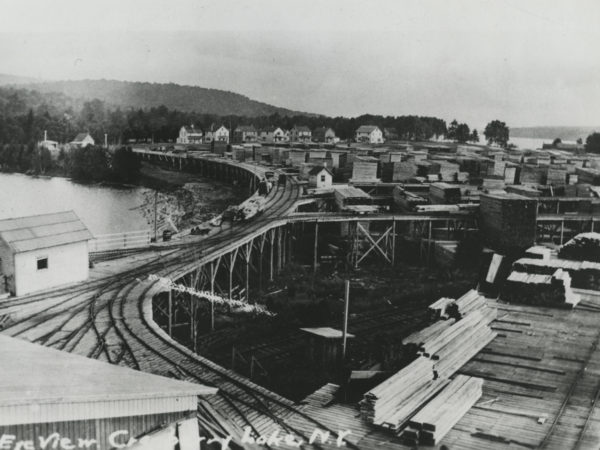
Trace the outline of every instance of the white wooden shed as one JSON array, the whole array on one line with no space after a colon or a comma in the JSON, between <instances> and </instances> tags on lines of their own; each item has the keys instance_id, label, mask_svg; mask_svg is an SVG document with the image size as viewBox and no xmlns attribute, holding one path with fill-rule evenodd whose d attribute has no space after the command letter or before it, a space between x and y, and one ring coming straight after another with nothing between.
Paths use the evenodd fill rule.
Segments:
<instances>
[{"instance_id":1,"label":"white wooden shed","mask_svg":"<svg viewBox=\"0 0 600 450\"><path fill-rule=\"evenodd\" d=\"M0 220L0 281L2 289L18 296L70 283L87 280L89 271L88 242L93 236L84 224L73 211L63 212Z\"/></svg>"}]
</instances>

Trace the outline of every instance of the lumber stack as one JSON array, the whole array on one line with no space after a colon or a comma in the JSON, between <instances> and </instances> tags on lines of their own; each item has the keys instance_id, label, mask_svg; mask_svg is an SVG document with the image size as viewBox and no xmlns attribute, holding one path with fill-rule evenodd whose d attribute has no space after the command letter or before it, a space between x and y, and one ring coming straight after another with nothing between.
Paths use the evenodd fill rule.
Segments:
<instances>
[{"instance_id":1,"label":"lumber stack","mask_svg":"<svg viewBox=\"0 0 600 450\"><path fill-rule=\"evenodd\" d=\"M423 329L413 333L404 339L403 340L403 344L407 346L412 347L417 351L424 346L427 341L438 335L446 329L450 327L455 323L455 319L449 319L447 320L442 320L438 321L431 325Z\"/></svg>"},{"instance_id":2,"label":"lumber stack","mask_svg":"<svg viewBox=\"0 0 600 450\"><path fill-rule=\"evenodd\" d=\"M476 319L469 323L468 319L481 313L477 312L469 315L464 319L461 320L441 334L442 340L425 345L425 352L431 352L431 358L436 360L435 367L436 373L442 378L451 376L453 374L474 357L496 337L497 333L490 328L491 317L482 315L481 319Z\"/></svg>"},{"instance_id":3,"label":"lumber stack","mask_svg":"<svg viewBox=\"0 0 600 450\"><path fill-rule=\"evenodd\" d=\"M458 375L432 400L409 421L409 427L405 429L402 435L406 444L415 446L420 444L429 445L437 445L450 430L482 396L483 379L470 376Z\"/></svg>"},{"instance_id":4,"label":"lumber stack","mask_svg":"<svg viewBox=\"0 0 600 450\"><path fill-rule=\"evenodd\" d=\"M493 308L489 308L490 313L486 310L479 310L471 312L451 326L426 341L420 349L420 355L440 361L440 355L446 356L449 352L445 351L451 346L460 349L459 345L462 341L466 341L474 334L478 333L480 328L485 328L490 329L489 325L494 319Z\"/></svg>"},{"instance_id":5,"label":"lumber stack","mask_svg":"<svg viewBox=\"0 0 600 450\"><path fill-rule=\"evenodd\" d=\"M379 181L377 177L377 172L379 160L375 158L367 156L357 156L353 162L352 176L352 180L357 181Z\"/></svg>"},{"instance_id":6,"label":"lumber stack","mask_svg":"<svg viewBox=\"0 0 600 450\"><path fill-rule=\"evenodd\" d=\"M461 192L459 186L442 182L432 183L429 190L429 196L431 203L436 204L455 204L460 203L461 197Z\"/></svg>"},{"instance_id":7,"label":"lumber stack","mask_svg":"<svg viewBox=\"0 0 600 450\"><path fill-rule=\"evenodd\" d=\"M520 173L520 182L528 184L545 184L547 176L548 167L542 167L531 165L522 165Z\"/></svg>"},{"instance_id":8,"label":"lumber stack","mask_svg":"<svg viewBox=\"0 0 600 450\"><path fill-rule=\"evenodd\" d=\"M417 163L417 175L419 176L426 177L430 175L438 175L439 179L440 168L440 164L435 162L426 160L422 160Z\"/></svg>"},{"instance_id":9,"label":"lumber stack","mask_svg":"<svg viewBox=\"0 0 600 450\"><path fill-rule=\"evenodd\" d=\"M458 299L456 301L459 313L463 316L471 312L478 310L486 310L486 317L492 316L494 321L496 313L496 308L489 308L486 304L485 299L479 294L477 290L472 289Z\"/></svg>"},{"instance_id":10,"label":"lumber stack","mask_svg":"<svg viewBox=\"0 0 600 450\"><path fill-rule=\"evenodd\" d=\"M480 194L480 230L486 244L499 252L507 254L518 252L530 247L535 242L537 214L537 200L516 194L504 193Z\"/></svg>"},{"instance_id":11,"label":"lumber stack","mask_svg":"<svg viewBox=\"0 0 600 450\"><path fill-rule=\"evenodd\" d=\"M460 183L464 183L468 182L469 178L469 173L467 172L458 172L456 177L458 182Z\"/></svg>"},{"instance_id":12,"label":"lumber stack","mask_svg":"<svg viewBox=\"0 0 600 450\"><path fill-rule=\"evenodd\" d=\"M458 173L460 169L458 164L446 161L440 161L442 160L436 162L438 162L440 166L440 176L443 181L456 181Z\"/></svg>"},{"instance_id":13,"label":"lumber stack","mask_svg":"<svg viewBox=\"0 0 600 450\"><path fill-rule=\"evenodd\" d=\"M600 262L600 233L595 233L583 233L576 236L561 247L558 254L560 258L582 261Z\"/></svg>"},{"instance_id":14,"label":"lumber stack","mask_svg":"<svg viewBox=\"0 0 600 450\"><path fill-rule=\"evenodd\" d=\"M512 185L518 183L519 179L519 167L515 166L509 166L507 165L504 172L504 182L508 185Z\"/></svg>"},{"instance_id":15,"label":"lumber stack","mask_svg":"<svg viewBox=\"0 0 600 450\"><path fill-rule=\"evenodd\" d=\"M398 428L419 405L436 392L440 385L439 380L434 380L433 362L426 358L419 357L390 378L366 393L359 404L361 417L369 423L394 429ZM410 410L413 404L415 409Z\"/></svg>"},{"instance_id":16,"label":"lumber stack","mask_svg":"<svg viewBox=\"0 0 600 450\"><path fill-rule=\"evenodd\" d=\"M566 169L551 167L549 167L548 171L546 184L550 185L559 186L565 185L567 180L567 173Z\"/></svg>"},{"instance_id":17,"label":"lumber stack","mask_svg":"<svg viewBox=\"0 0 600 450\"><path fill-rule=\"evenodd\" d=\"M393 192L393 199L396 206L400 209L404 211L414 211L418 205L427 205L428 201L424 198L404 189L399 186L395 186Z\"/></svg>"},{"instance_id":18,"label":"lumber stack","mask_svg":"<svg viewBox=\"0 0 600 450\"><path fill-rule=\"evenodd\" d=\"M393 162L392 171L392 181L406 181L411 179L417 176L417 166L414 160L411 161Z\"/></svg>"},{"instance_id":19,"label":"lumber stack","mask_svg":"<svg viewBox=\"0 0 600 450\"><path fill-rule=\"evenodd\" d=\"M482 179L482 188L489 191L492 190L501 190L505 188L506 184L504 180L504 177L500 178L494 178L491 176L489 176Z\"/></svg>"},{"instance_id":20,"label":"lumber stack","mask_svg":"<svg viewBox=\"0 0 600 450\"><path fill-rule=\"evenodd\" d=\"M428 315L431 322L433 322L441 319L445 319L449 318L447 309L451 304L455 303L455 299L446 297L443 297L438 300L430 305L429 304L428 311Z\"/></svg>"},{"instance_id":21,"label":"lumber stack","mask_svg":"<svg viewBox=\"0 0 600 450\"><path fill-rule=\"evenodd\" d=\"M576 167L576 173L578 177L579 182L584 183L588 183L594 185L600 185L600 171L592 168L582 168Z\"/></svg>"},{"instance_id":22,"label":"lumber stack","mask_svg":"<svg viewBox=\"0 0 600 450\"><path fill-rule=\"evenodd\" d=\"M572 291L571 286L571 278L568 272L559 268L552 275L521 272L513 271L507 279L504 287L502 291L502 298L507 301L511 302L547 306L555 306L569 308L574 307L580 300L580 296Z\"/></svg>"}]
</instances>

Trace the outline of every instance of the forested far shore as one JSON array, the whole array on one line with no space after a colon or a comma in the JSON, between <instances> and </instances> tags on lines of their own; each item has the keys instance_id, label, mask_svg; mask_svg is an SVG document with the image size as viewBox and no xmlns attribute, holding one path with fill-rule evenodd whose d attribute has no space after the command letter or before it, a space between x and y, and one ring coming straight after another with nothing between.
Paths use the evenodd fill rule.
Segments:
<instances>
[{"instance_id":1,"label":"forested far shore","mask_svg":"<svg viewBox=\"0 0 600 450\"><path fill-rule=\"evenodd\" d=\"M290 129L295 125L307 126L312 130L319 127L331 127L341 140L352 139L357 128L362 125L376 125L382 128L394 128L400 139L409 140L420 140L444 137L448 131L445 120L434 117L425 117L413 115L399 116L383 116L366 114L355 118L306 115L283 116L278 113L264 116L217 115L182 111L160 106L146 109L114 108L97 99L86 101L71 98L59 93L42 93L32 90L0 87L0 144L24 144L41 141L46 130L48 139L62 143L70 142L78 133L87 132L98 142L103 142L106 133L109 145L125 144L131 140L149 140L164 142L174 141L183 125L193 125L205 130L214 125L224 125L232 132L238 125L252 125L258 128L273 126Z\"/></svg>"},{"instance_id":2,"label":"forested far shore","mask_svg":"<svg viewBox=\"0 0 600 450\"><path fill-rule=\"evenodd\" d=\"M120 183L135 183L139 179L141 163L130 147L121 147L111 152L100 146L75 147L67 151L61 149L55 159L47 148L30 143L26 145L20 144L7 144L0 146L0 171L7 172L16 172L37 175L65 176L81 182L93 182L106 181Z\"/></svg>"}]
</instances>

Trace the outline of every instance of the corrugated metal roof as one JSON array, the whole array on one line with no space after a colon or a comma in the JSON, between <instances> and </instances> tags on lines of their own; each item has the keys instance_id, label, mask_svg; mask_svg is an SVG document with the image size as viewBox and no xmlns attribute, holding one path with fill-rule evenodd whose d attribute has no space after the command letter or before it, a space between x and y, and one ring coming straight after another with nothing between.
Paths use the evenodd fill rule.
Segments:
<instances>
[{"instance_id":1,"label":"corrugated metal roof","mask_svg":"<svg viewBox=\"0 0 600 450\"><path fill-rule=\"evenodd\" d=\"M203 385L175 380L130 369L71 354L6 336L0 335L0 421L0 425L18 415L32 421L37 417L47 421L64 420L79 420L90 416L92 411L99 417L123 416L124 407L134 415L178 411L191 406L193 411L196 407L192 404L196 396L215 394L217 390ZM4 414L10 408L11 418Z\"/></svg>"},{"instance_id":2,"label":"corrugated metal roof","mask_svg":"<svg viewBox=\"0 0 600 450\"><path fill-rule=\"evenodd\" d=\"M92 234L73 211L67 211L26 217L2 220L0 222L0 239L7 243L15 253L23 252L51 247L88 240L93 238Z\"/></svg>"}]
</instances>

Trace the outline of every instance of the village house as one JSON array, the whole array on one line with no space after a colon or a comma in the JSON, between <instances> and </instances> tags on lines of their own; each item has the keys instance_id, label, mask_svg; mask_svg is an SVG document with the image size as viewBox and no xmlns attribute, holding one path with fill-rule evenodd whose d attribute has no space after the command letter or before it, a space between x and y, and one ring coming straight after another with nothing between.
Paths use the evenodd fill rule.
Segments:
<instances>
[{"instance_id":1,"label":"village house","mask_svg":"<svg viewBox=\"0 0 600 450\"><path fill-rule=\"evenodd\" d=\"M320 127L315 129L312 133L312 139L314 142L335 143L336 141L336 137L335 133L333 129L328 127Z\"/></svg>"},{"instance_id":2,"label":"village house","mask_svg":"<svg viewBox=\"0 0 600 450\"><path fill-rule=\"evenodd\" d=\"M27 217L0 220L0 281L2 285L2 290L18 296L62 285L86 280L88 276L89 261L88 256L88 240L92 239L92 234L73 211L45 214Z\"/></svg>"},{"instance_id":3,"label":"village house","mask_svg":"<svg viewBox=\"0 0 600 450\"><path fill-rule=\"evenodd\" d=\"M315 188L326 188L331 187L332 183L332 173L326 168L321 166L317 166L312 168L309 172L308 185Z\"/></svg>"},{"instance_id":4,"label":"village house","mask_svg":"<svg viewBox=\"0 0 600 450\"><path fill-rule=\"evenodd\" d=\"M376 126L370 125L363 125L356 130L355 137L356 142L364 143L379 144L384 142L383 134L380 128Z\"/></svg>"},{"instance_id":5,"label":"village house","mask_svg":"<svg viewBox=\"0 0 600 450\"><path fill-rule=\"evenodd\" d=\"M290 142L311 142L311 135L312 135L311 131L308 127L304 126L294 126L290 131Z\"/></svg>"},{"instance_id":6,"label":"village house","mask_svg":"<svg viewBox=\"0 0 600 450\"><path fill-rule=\"evenodd\" d=\"M246 143L255 142L258 140L258 136L257 131L252 125L249 126L237 126L233 134L233 142L238 143Z\"/></svg>"},{"instance_id":7,"label":"village house","mask_svg":"<svg viewBox=\"0 0 600 450\"><path fill-rule=\"evenodd\" d=\"M188 126L182 126L179 133L179 137L177 139L177 143L184 144L198 143L202 143L203 139L203 133L201 129L197 128L193 125Z\"/></svg>"},{"instance_id":8,"label":"village house","mask_svg":"<svg viewBox=\"0 0 600 450\"><path fill-rule=\"evenodd\" d=\"M70 142L70 146L75 147L83 148L88 146L89 145L94 145L95 143L94 139L93 139L89 133L79 133L75 138L74 140Z\"/></svg>"},{"instance_id":9,"label":"village house","mask_svg":"<svg viewBox=\"0 0 600 450\"><path fill-rule=\"evenodd\" d=\"M204 138L204 142L207 143L216 142L228 144L229 142L229 131L226 127L222 125L219 127L212 125L209 130L205 132Z\"/></svg>"},{"instance_id":10,"label":"village house","mask_svg":"<svg viewBox=\"0 0 600 450\"><path fill-rule=\"evenodd\" d=\"M264 128L259 131L259 141L267 143L284 142L285 138L285 133L280 127L270 127Z\"/></svg>"}]
</instances>

